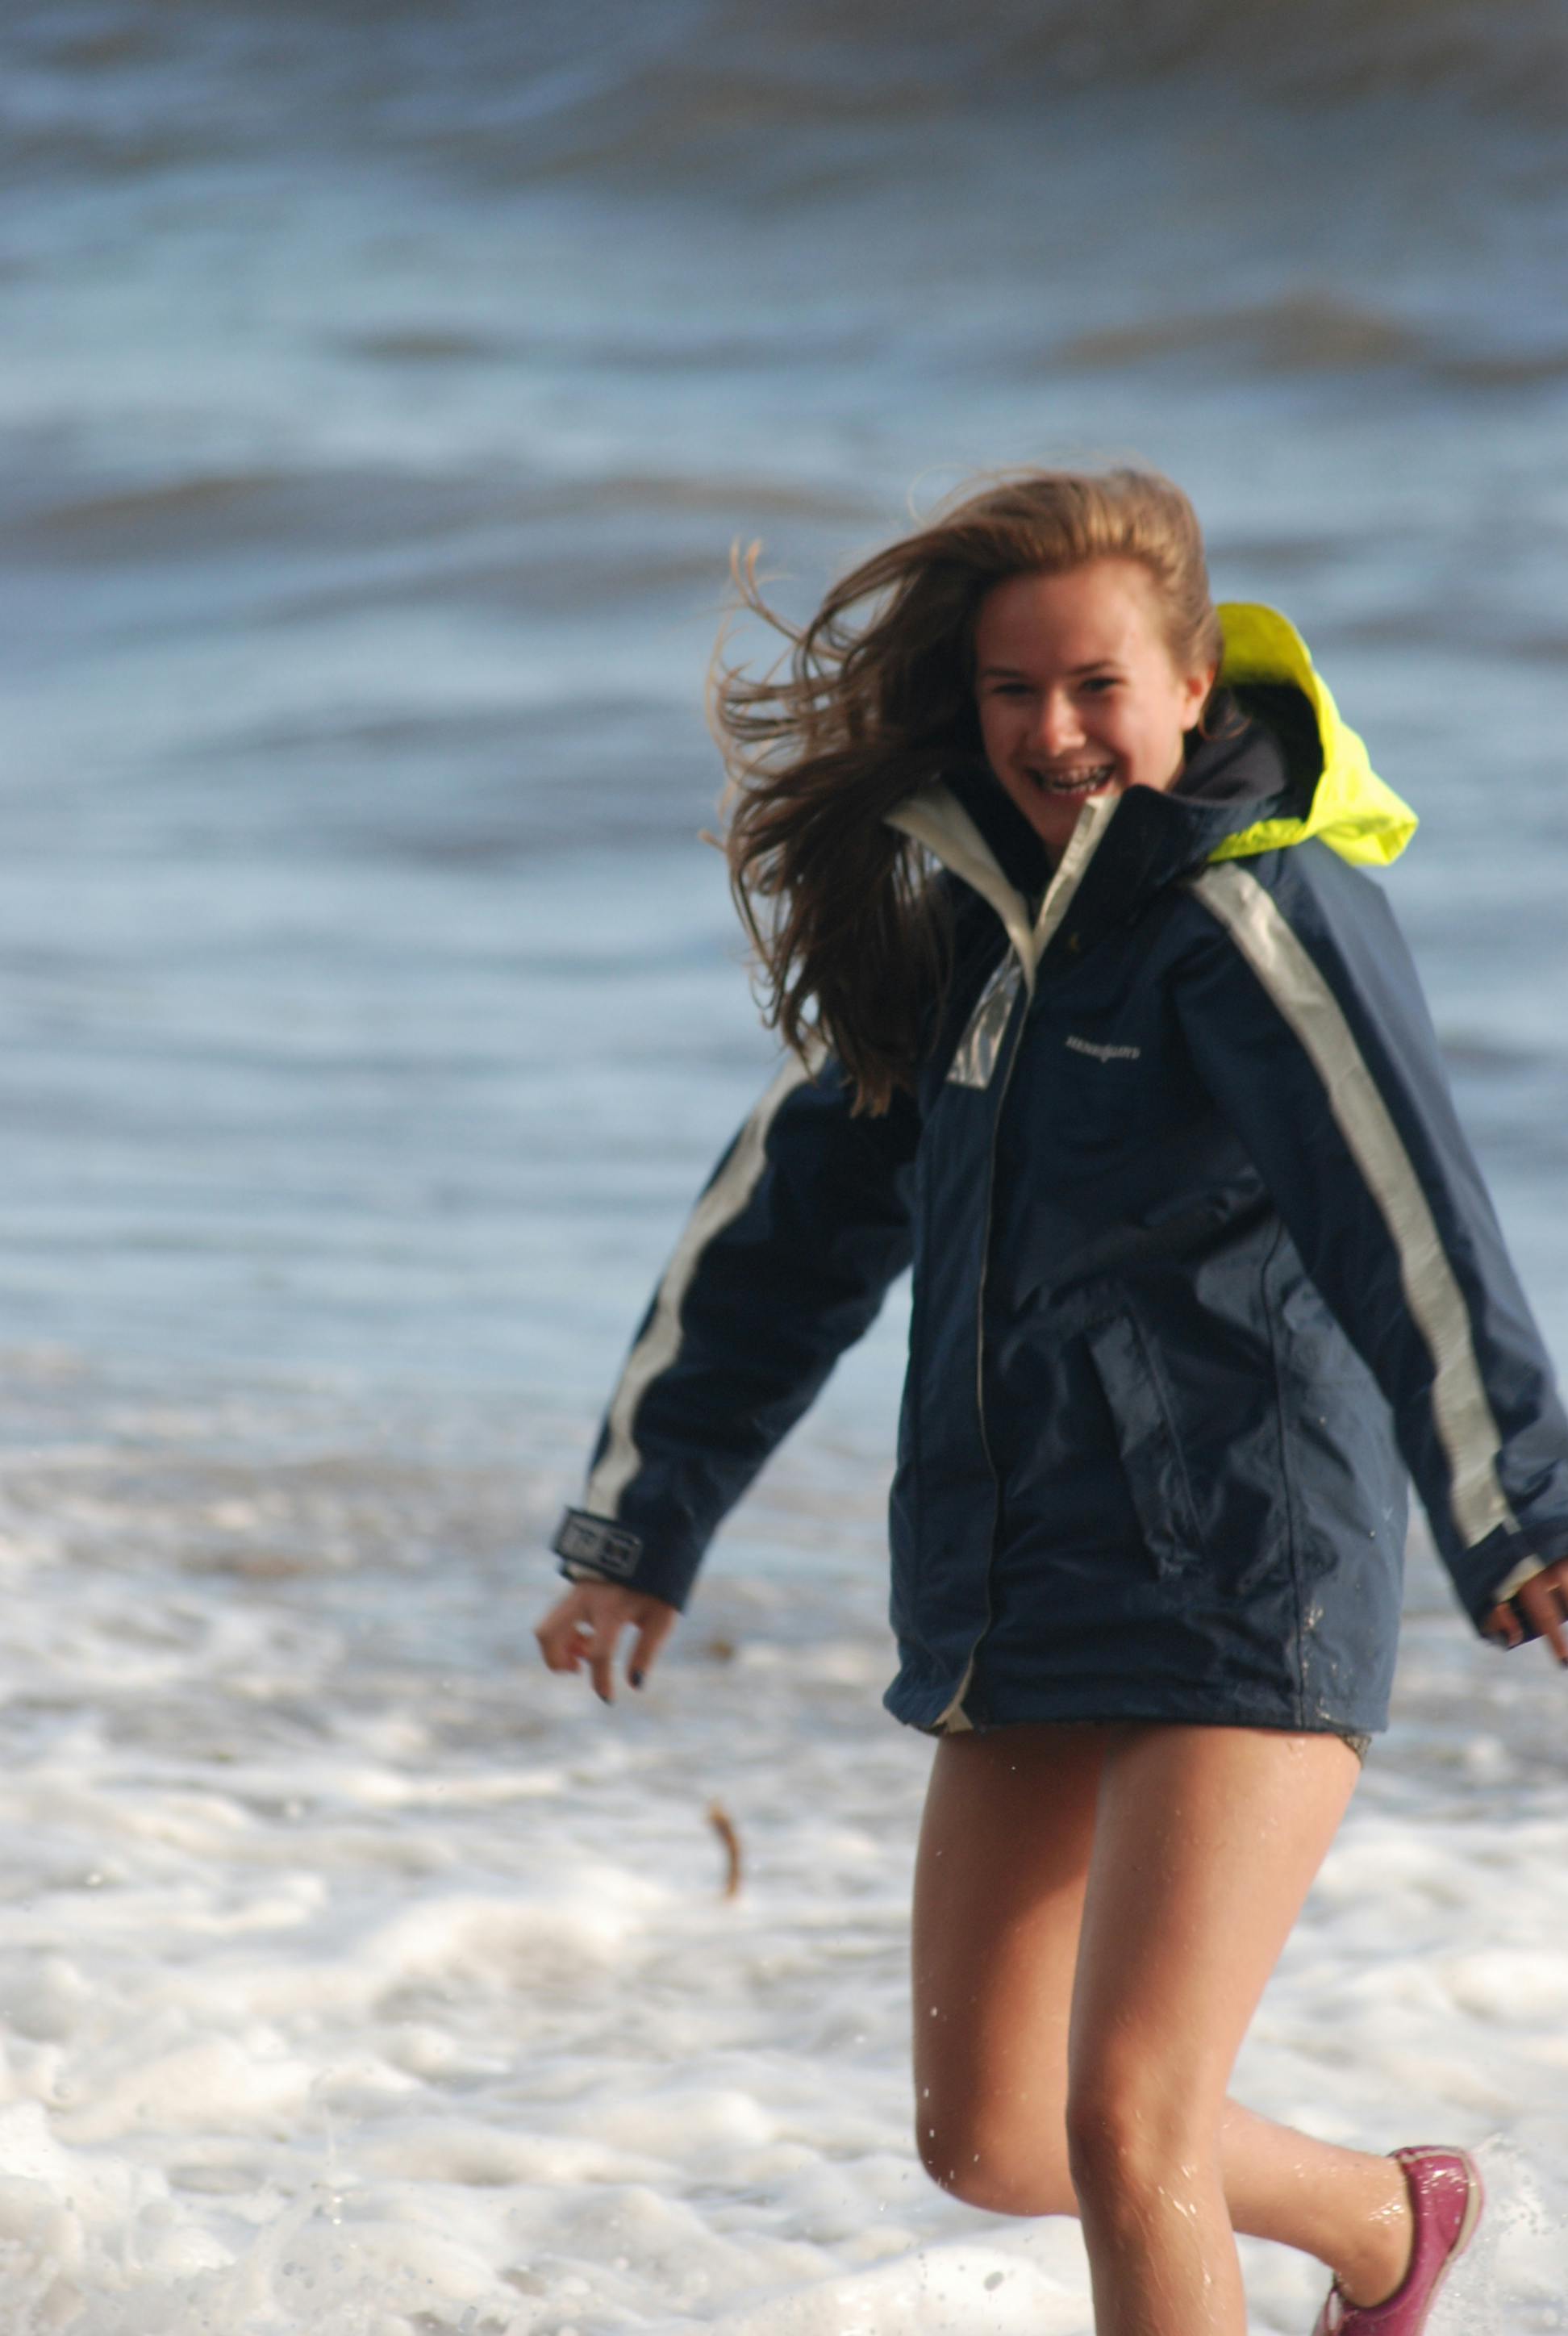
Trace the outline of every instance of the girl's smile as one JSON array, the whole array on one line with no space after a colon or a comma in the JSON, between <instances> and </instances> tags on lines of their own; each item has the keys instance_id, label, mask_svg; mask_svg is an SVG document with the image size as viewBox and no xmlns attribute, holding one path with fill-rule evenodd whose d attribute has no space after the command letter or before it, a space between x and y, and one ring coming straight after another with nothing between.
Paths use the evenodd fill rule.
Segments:
<instances>
[{"instance_id":1,"label":"girl's smile","mask_svg":"<svg viewBox=\"0 0 1568 2336\"><path fill-rule=\"evenodd\" d=\"M1066 571L1023 573L995 587L982 601L975 628L977 705L986 756L998 780L1054 853L1063 850L1084 803L1096 795L1137 784L1169 790L1183 769L1186 731L1196 722L1214 677L1212 667L1183 675L1171 657L1154 581L1140 561L1122 557L1099 559Z\"/></svg>"}]
</instances>

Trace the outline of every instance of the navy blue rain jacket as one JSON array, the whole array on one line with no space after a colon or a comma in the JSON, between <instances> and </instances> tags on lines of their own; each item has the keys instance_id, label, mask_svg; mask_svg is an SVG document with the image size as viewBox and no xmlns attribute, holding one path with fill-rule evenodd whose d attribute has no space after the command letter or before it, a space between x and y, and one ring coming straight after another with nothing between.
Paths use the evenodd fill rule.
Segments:
<instances>
[{"instance_id":1,"label":"navy blue rain jacket","mask_svg":"<svg viewBox=\"0 0 1568 2336\"><path fill-rule=\"evenodd\" d=\"M914 798L894 819L944 864L953 920L953 978L914 1094L880 1118L854 1115L842 1070L789 1062L719 1164L656 1293L610 1406L583 1497L555 1538L568 1575L623 1582L682 1605L712 1532L911 1262L913 1319L891 1506L892 1618L901 1664L885 1700L899 1719L934 1729L1032 1719L1145 1718L1370 1731L1385 1726L1399 1606L1408 1470L1462 1601L1475 1622L1536 1564L1568 1553L1568 1422L1452 1102L1417 979L1380 890L1353 864L1392 859L1415 820L1372 773L1293 630L1271 610L1222 608L1236 735L1199 752L1177 787L1091 801L1054 875L1001 789L982 773Z\"/></svg>"}]
</instances>

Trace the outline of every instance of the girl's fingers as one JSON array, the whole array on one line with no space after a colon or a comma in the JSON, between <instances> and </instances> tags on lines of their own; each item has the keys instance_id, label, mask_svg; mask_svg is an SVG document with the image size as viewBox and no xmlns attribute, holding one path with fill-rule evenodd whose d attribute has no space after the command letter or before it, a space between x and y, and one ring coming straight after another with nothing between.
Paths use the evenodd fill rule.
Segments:
<instances>
[{"instance_id":1,"label":"girl's fingers","mask_svg":"<svg viewBox=\"0 0 1568 2336\"><path fill-rule=\"evenodd\" d=\"M541 1623L536 1623L532 1633L540 1643L540 1652L544 1658L544 1665L551 1670L574 1670L577 1666L577 1651L583 1644L577 1632L577 1621L567 1612L571 1598L560 1598Z\"/></svg>"},{"instance_id":2,"label":"girl's fingers","mask_svg":"<svg viewBox=\"0 0 1568 2336\"><path fill-rule=\"evenodd\" d=\"M550 1610L534 1631L547 1667L555 1671L575 1672L586 1663L595 1693L607 1704L614 1701L614 1662L623 1629L633 1632L626 1669L633 1686L640 1686L677 1621L677 1610L660 1599L606 1584L584 1584L573 1588Z\"/></svg>"},{"instance_id":3,"label":"girl's fingers","mask_svg":"<svg viewBox=\"0 0 1568 2336\"><path fill-rule=\"evenodd\" d=\"M1557 1563L1524 1585L1517 1594L1517 1601L1538 1633L1547 1639L1559 1663L1568 1667L1568 1630L1565 1626L1565 1593L1568 1590L1568 1569Z\"/></svg>"},{"instance_id":4,"label":"girl's fingers","mask_svg":"<svg viewBox=\"0 0 1568 2336\"><path fill-rule=\"evenodd\" d=\"M1487 1618L1487 1630L1511 1650L1524 1644L1531 1636L1544 1637L1559 1663L1568 1668L1568 1562L1558 1561L1524 1583L1511 1600L1494 1607Z\"/></svg>"},{"instance_id":5,"label":"girl's fingers","mask_svg":"<svg viewBox=\"0 0 1568 2336\"><path fill-rule=\"evenodd\" d=\"M546 1666L555 1671L570 1669L574 1666L569 1651L569 1635L562 1628L558 1619L559 1610L553 1610L536 1627L534 1633Z\"/></svg>"},{"instance_id":6,"label":"girl's fingers","mask_svg":"<svg viewBox=\"0 0 1568 2336\"><path fill-rule=\"evenodd\" d=\"M575 1672L587 1654L593 1631L593 1617L580 1591L574 1590L557 1601L536 1628L534 1633L547 1668L558 1672Z\"/></svg>"},{"instance_id":7,"label":"girl's fingers","mask_svg":"<svg viewBox=\"0 0 1568 2336\"><path fill-rule=\"evenodd\" d=\"M623 1618L619 1614L598 1616L591 1639L585 1643L593 1690L606 1705L614 1701L613 1661L616 1645L620 1634Z\"/></svg>"},{"instance_id":8,"label":"girl's fingers","mask_svg":"<svg viewBox=\"0 0 1568 2336\"><path fill-rule=\"evenodd\" d=\"M640 1688L670 1632L676 1618L676 1610L659 1601L642 1615L628 1664L628 1675L633 1688Z\"/></svg>"},{"instance_id":9,"label":"girl's fingers","mask_svg":"<svg viewBox=\"0 0 1568 2336\"><path fill-rule=\"evenodd\" d=\"M1487 1628L1490 1634L1502 1640L1508 1650L1515 1649L1524 1642L1524 1633L1510 1604L1505 1603L1493 1608L1487 1619Z\"/></svg>"}]
</instances>

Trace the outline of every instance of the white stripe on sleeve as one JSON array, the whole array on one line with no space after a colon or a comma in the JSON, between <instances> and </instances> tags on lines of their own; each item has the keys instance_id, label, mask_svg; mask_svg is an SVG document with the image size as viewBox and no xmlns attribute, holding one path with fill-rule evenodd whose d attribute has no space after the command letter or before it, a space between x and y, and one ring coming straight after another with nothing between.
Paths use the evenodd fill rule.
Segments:
<instances>
[{"instance_id":1,"label":"white stripe on sleeve","mask_svg":"<svg viewBox=\"0 0 1568 2336\"><path fill-rule=\"evenodd\" d=\"M706 1249L747 1207L764 1172L767 1134L783 1102L813 1076L810 1068L792 1054L745 1124L726 1161L697 1203L661 1280L647 1328L632 1349L610 1404L604 1453L588 1479L582 1507L595 1515L614 1518L619 1500L642 1462L632 1431L636 1414L647 1388L676 1358L680 1346L682 1304Z\"/></svg>"},{"instance_id":2,"label":"white stripe on sleeve","mask_svg":"<svg viewBox=\"0 0 1568 2336\"><path fill-rule=\"evenodd\" d=\"M1244 868L1234 862L1210 868L1191 888L1230 934L1323 1079L1329 1105L1395 1244L1406 1301L1434 1360L1431 1398L1437 1431L1448 1462L1451 1505L1457 1526L1472 1546L1499 1527L1519 1530L1497 1475L1496 1456L1502 1441L1475 1354L1469 1314L1415 1168L1330 987L1266 890Z\"/></svg>"}]
</instances>

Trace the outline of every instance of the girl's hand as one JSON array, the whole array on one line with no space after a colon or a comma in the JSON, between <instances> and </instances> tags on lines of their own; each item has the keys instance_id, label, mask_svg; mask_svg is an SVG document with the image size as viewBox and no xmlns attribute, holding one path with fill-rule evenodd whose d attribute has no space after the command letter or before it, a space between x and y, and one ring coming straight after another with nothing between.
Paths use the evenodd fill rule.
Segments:
<instances>
[{"instance_id":1,"label":"girl's hand","mask_svg":"<svg viewBox=\"0 0 1568 2336\"><path fill-rule=\"evenodd\" d=\"M626 1668L630 1685L639 1689L677 1619L677 1609L659 1598L610 1583L583 1582L572 1584L547 1614L535 1631L546 1665L553 1671L576 1672L586 1660L595 1692L605 1704L614 1701L613 1665L618 1642L624 1629L635 1631Z\"/></svg>"},{"instance_id":2,"label":"girl's hand","mask_svg":"<svg viewBox=\"0 0 1568 2336\"><path fill-rule=\"evenodd\" d=\"M1520 1609L1537 1634L1547 1640L1559 1662L1568 1666L1568 1561L1560 1561L1549 1565L1524 1584L1512 1600L1495 1607L1487 1618L1487 1630L1512 1649L1524 1642L1526 1634L1514 1608Z\"/></svg>"}]
</instances>

